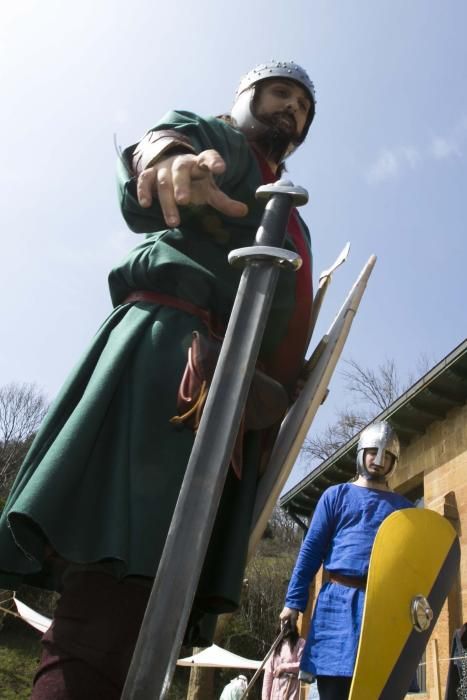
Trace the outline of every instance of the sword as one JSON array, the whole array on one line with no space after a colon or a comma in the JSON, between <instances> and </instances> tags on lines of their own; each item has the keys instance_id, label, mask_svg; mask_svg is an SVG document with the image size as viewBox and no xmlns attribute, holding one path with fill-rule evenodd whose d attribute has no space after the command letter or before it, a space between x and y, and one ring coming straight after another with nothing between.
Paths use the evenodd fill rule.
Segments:
<instances>
[{"instance_id":1,"label":"sword","mask_svg":"<svg viewBox=\"0 0 467 700\"><path fill-rule=\"evenodd\" d=\"M304 188L294 187L290 181L282 181L260 187L256 196L268 200L253 246L235 250L229 254L229 263L244 267L236 297L203 414L190 457L129 670L121 700L163 700L167 696L195 594L227 473L278 277L281 268L298 269L302 263L299 256L282 247L292 206L306 203L308 196ZM193 497L193 492L205 494L205 501L201 506Z\"/></svg>"}]
</instances>

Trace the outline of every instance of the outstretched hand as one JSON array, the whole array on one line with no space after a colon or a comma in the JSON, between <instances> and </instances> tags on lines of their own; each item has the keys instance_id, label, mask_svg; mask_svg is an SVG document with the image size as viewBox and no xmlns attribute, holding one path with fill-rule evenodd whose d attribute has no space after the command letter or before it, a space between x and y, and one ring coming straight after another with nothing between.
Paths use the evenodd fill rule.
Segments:
<instances>
[{"instance_id":1,"label":"outstretched hand","mask_svg":"<svg viewBox=\"0 0 467 700\"><path fill-rule=\"evenodd\" d=\"M241 217L247 214L248 208L244 203L232 199L222 192L215 183L214 176L225 172L226 164L217 151L211 149L204 151L197 155L191 154L171 155L143 171L139 176L137 182L137 195L140 206L144 208L151 207L154 197L158 198L166 224L170 227L178 226L180 222L179 206L207 204L226 215L232 217Z\"/></svg>"}]
</instances>

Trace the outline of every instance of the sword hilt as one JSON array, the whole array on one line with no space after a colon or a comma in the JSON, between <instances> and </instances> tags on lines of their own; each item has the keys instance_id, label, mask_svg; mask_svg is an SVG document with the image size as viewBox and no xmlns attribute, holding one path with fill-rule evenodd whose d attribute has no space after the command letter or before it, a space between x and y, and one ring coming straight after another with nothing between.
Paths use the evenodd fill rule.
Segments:
<instances>
[{"instance_id":1,"label":"sword hilt","mask_svg":"<svg viewBox=\"0 0 467 700\"><path fill-rule=\"evenodd\" d=\"M293 206L301 206L307 203L309 198L307 190L300 186L295 186L290 180L282 179L272 183L260 186L256 191L256 199L270 200L274 195L278 194L291 195Z\"/></svg>"},{"instance_id":2,"label":"sword hilt","mask_svg":"<svg viewBox=\"0 0 467 700\"><path fill-rule=\"evenodd\" d=\"M292 182L285 180L280 180L276 182L261 186L256 191L256 198L262 200L266 200L266 204L262 219L255 238L255 246L261 246L282 247L285 239L289 217L292 207L304 204L308 201L308 194L304 188L300 187L295 187Z\"/></svg>"}]
</instances>

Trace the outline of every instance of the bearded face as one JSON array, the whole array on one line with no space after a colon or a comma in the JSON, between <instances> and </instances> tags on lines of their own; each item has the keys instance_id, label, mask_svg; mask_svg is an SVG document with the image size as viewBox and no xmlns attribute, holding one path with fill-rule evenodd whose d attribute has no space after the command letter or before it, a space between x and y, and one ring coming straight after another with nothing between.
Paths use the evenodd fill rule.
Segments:
<instances>
[{"instance_id":1,"label":"bearded face","mask_svg":"<svg viewBox=\"0 0 467 700\"><path fill-rule=\"evenodd\" d=\"M256 118L267 128L263 132L256 135L255 142L266 158L277 163L281 162L290 148L298 145L301 141L301 135L306 124L311 106L310 100L304 89L294 81L282 79L280 80L272 79L261 82L256 88L253 107Z\"/></svg>"}]
</instances>

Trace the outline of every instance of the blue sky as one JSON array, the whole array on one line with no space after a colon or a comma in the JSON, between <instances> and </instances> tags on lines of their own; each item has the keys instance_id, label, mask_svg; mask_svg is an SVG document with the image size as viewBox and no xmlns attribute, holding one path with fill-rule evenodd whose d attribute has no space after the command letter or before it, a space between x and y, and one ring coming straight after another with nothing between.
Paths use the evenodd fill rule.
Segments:
<instances>
[{"instance_id":1,"label":"blue sky","mask_svg":"<svg viewBox=\"0 0 467 700\"><path fill-rule=\"evenodd\" d=\"M317 114L306 143L288 162L290 178L310 191L310 202L302 211L312 231L315 276L332 261L348 239L352 244L349 260L335 276L317 328L317 337L326 330L352 281L372 252L379 258L344 354L372 367L394 357L403 376L415 371L422 354L433 365L466 337L467 119L467 4L460 0L327 1L301 0L222 3L174 0L170 3L111 0L84 0L79 3L24 0L1 10L0 57L2 167L0 171L1 251L1 308L0 385L12 381L35 382L51 399L111 308L106 282L108 271L138 241L121 220L115 194L113 133L122 147L137 141L168 108L181 108L213 115L229 109L239 77L255 64L271 58L292 59L305 66L317 85ZM333 411L344 402L341 380L337 374L316 429L332 418Z\"/></svg>"}]
</instances>

